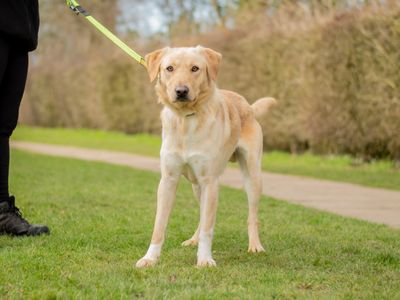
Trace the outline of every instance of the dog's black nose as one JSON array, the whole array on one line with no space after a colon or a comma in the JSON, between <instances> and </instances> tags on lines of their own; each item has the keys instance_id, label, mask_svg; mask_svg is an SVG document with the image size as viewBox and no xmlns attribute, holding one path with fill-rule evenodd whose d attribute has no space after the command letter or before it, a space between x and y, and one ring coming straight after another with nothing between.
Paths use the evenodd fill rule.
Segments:
<instances>
[{"instance_id":1,"label":"dog's black nose","mask_svg":"<svg viewBox=\"0 0 400 300\"><path fill-rule=\"evenodd\" d=\"M176 92L176 97L178 100L181 99L187 99L189 91L189 88L186 86L178 86L178 88L177 86L175 90Z\"/></svg>"}]
</instances>

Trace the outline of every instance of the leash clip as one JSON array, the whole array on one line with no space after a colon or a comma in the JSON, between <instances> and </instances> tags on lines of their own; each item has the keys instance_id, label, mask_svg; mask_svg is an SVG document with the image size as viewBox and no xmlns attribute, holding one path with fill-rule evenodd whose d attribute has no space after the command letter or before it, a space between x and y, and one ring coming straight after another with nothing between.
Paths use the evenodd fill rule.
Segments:
<instances>
[{"instance_id":1,"label":"leash clip","mask_svg":"<svg viewBox=\"0 0 400 300\"><path fill-rule=\"evenodd\" d=\"M70 5L69 8L77 15L79 15L80 12L78 11L80 10L76 9L78 8L72 5Z\"/></svg>"},{"instance_id":2,"label":"leash clip","mask_svg":"<svg viewBox=\"0 0 400 300\"><path fill-rule=\"evenodd\" d=\"M80 5L76 6L72 4L70 4L69 7L73 12L77 15L81 14L85 16L89 16L89 13L81 6Z\"/></svg>"}]
</instances>

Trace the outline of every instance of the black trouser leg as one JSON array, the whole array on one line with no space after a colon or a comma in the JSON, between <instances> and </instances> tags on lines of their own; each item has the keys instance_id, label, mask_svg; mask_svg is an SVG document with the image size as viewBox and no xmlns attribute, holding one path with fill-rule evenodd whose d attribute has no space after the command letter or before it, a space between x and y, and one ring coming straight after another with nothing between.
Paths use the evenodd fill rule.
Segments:
<instances>
[{"instance_id":1,"label":"black trouser leg","mask_svg":"<svg viewBox=\"0 0 400 300\"><path fill-rule=\"evenodd\" d=\"M8 184L9 162L9 142L8 138L6 138L0 137L0 202L7 200L9 196Z\"/></svg>"},{"instance_id":2,"label":"black trouser leg","mask_svg":"<svg viewBox=\"0 0 400 300\"><path fill-rule=\"evenodd\" d=\"M20 103L24 92L28 67L28 53L12 47L7 41L0 38L0 202L8 199L9 195L8 187L9 167L9 139L17 124Z\"/></svg>"}]
</instances>

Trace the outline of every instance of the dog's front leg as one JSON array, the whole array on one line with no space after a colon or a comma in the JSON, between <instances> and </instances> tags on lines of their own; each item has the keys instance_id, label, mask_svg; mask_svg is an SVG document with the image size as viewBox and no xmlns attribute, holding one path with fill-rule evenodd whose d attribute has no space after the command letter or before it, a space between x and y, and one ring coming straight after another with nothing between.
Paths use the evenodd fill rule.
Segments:
<instances>
[{"instance_id":1,"label":"dog's front leg","mask_svg":"<svg viewBox=\"0 0 400 300\"><path fill-rule=\"evenodd\" d=\"M151 243L145 256L139 260L136 264L137 267L147 267L155 265L161 253L162 245L164 241L166 229L170 213L171 212L176 193L177 186L179 181L179 176L170 175L166 176L162 175L162 177L159 184L157 196L157 207L156 218L153 232L152 236Z\"/></svg>"},{"instance_id":2,"label":"dog's front leg","mask_svg":"<svg viewBox=\"0 0 400 300\"><path fill-rule=\"evenodd\" d=\"M200 228L198 249L197 258L197 266L201 267L208 266L216 266L216 264L212 257L212 241L213 237L216 214L218 198L218 188L219 184L217 179L201 184L202 190L201 190L200 213Z\"/></svg>"}]
</instances>

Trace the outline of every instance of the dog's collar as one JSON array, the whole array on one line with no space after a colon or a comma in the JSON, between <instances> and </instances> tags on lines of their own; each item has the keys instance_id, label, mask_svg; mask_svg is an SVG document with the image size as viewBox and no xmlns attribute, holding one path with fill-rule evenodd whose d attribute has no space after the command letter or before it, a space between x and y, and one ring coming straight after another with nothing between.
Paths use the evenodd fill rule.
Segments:
<instances>
[{"instance_id":1,"label":"dog's collar","mask_svg":"<svg viewBox=\"0 0 400 300\"><path fill-rule=\"evenodd\" d=\"M195 115L195 112L193 112L187 115L184 116L186 117L190 117Z\"/></svg>"}]
</instances>

